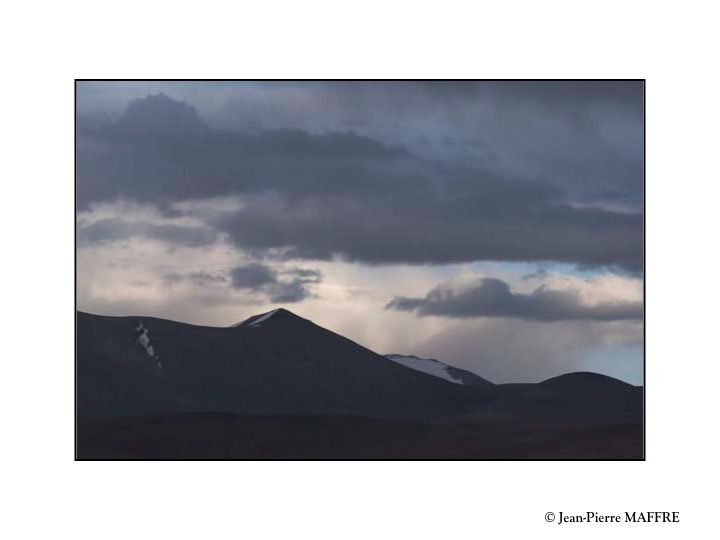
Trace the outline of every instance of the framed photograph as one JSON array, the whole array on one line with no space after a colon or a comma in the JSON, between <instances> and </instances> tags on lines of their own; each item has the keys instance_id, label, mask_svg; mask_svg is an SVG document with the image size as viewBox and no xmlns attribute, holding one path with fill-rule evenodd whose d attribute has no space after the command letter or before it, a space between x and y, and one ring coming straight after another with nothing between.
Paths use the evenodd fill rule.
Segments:
<instances>
[{"instance_id":1,"label":"framed photograph","mask_svg":"<svg viewBox=\"0 0 720 540\"><path fill-rule=\"evenodd\" d=\"M644 292L645 80L77 80L76 85L76 350L76 460L644 460Z\"/></svg>"}]
</instances>

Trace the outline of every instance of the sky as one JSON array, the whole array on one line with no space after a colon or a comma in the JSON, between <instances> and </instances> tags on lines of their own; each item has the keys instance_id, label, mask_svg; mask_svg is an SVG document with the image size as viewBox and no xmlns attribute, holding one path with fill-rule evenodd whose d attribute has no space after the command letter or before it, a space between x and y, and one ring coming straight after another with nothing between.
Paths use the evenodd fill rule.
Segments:
<instances>
[{"instance_id":1,"label":"sky","mask_svg":"<svg viewBox=\"0 0 720 540\"><path fill-rule=\"evenodd\" d=\"M148 315L208 326L226 326L276 307L286 308L380 353L414 354L468 369L494 382L533 382L571 371L596 371L640 385L643 374L643 282L644 110L642 81L492 81L480 82L408 81L174 82L88 81L76 83L77 309L104 315Z\"/></svg>"}]
</instances>

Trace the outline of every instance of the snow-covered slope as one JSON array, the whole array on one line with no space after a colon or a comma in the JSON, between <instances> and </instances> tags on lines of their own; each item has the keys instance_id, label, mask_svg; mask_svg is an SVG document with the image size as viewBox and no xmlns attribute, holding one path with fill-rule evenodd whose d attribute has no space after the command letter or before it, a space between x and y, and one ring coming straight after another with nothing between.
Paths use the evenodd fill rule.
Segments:
<instances>
[{"instance_id":1,"label":"snow-covered slope","mask_svg":"<svg viewBox=\"0 0 720 540\"><path fill-rule=\"evenodd\" d=\"M385 357L397 363L412 369L426 373L440 378L456 384L465 385L485 385L492 383L468 371L453 367L434 359L421 358L413 355L386 354Z\"/></svg>"}]
</instances>

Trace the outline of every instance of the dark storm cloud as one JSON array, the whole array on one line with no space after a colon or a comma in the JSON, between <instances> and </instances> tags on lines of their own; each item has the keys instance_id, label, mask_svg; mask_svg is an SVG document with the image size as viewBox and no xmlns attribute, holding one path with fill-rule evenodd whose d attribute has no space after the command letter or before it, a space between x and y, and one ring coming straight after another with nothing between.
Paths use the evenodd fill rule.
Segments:
<instances>
[{"instance_id":1,"label":"dark storm cloud","mask_svg":"<svg viewBox=\"0 0 720 540\"><path fill-rule=\"evenodd\" d=\"M472 142L470 152L465 154L466 159L479 154L478 145L511 170L536 178L561 188L574 200L604 205L612 208L623 207L639 211L643 204L644 142L643 136L644 88L642 81L493 81L470 83L456 82L450 83L422 82L425 92L433 96L432 103L451 103L450 108L456 111L471 107L473 103L483 103L488 113L482 116L482 128L465 128L471 136L465 137Z\"/></svg>"},{"instance_id":2,"label":"dark storm cloud","mask_svg":"<svg viewBox=\"0 0 720 540\"><path fill-rule=\"evenodd\" d=\"M224 232L239 247L259 255L270 248L286 258L324 259L339 258L370 263L424 263L437 264L483 260L532 261L556 260L593 266L604 265L636 270L642 268L642 214L569 205L567 191L552 181L529 180L501 168L490 170L475 162L430 159L400 144L390 144L352 132L311 133L299 128L236 130L210 128L191 107L160 94L133 102L118 120L78 124L77 197L81 209L91 201L126 199L152 203L165 208L173 201L235 194L242 198L243 209L212 218L211 225ZM545 146L555 132L541 133L530 146L539 154L548 176L564 179L593 178L593 174L578 175L577 163L592 163L596 174L643 182L634 165L625 166L622 158L608 154L561 132L569 159L558 158L557 148ZM536 90L522 87L518 90L561 108L564 114L588 101L613 104L628 99L624 90L574 89L560 85ZM441 95L465 92L501 96L502 92L491 87L473 85L469 88L432 87L416 91ZM402 95L409 86L377 86ZM355 88L348 83L322 88ZM632 189L627 197L637 198L637 188Z\"/></svg>"},{"instance_id":3,"label":"dark storm cloud","mask_svg":"<svg viewBox=\"0 0 720 540\"><path fill-rule=\"evenodd\" d=\"M77 166L78 202L82 206L92 201L124 198L149 202L159 202L233 194L274 191L299 196L315 193L376 191L384 189L385 176L377 178L372 169L407 155L404 149L386 145L350 132L341 132L313 135L299 129L258 130L250 132L210 129L199 118L195 109L161 94L132 102L119 120L102 124L81 123L78 127L78 162Z\"/></svg>"},{"instance_id":4,"label":"dark storm cloud","mask_svg":"<svg viewBox=\"0 0 720 540\"><path fill-rule=\"evenodd\" d=\"M162 241L170 244L189 247L199 247L212 244L216 241L218 234L215 230L205 227L187 226L151 223L140 221L129 221L112 218L109 218L90 223L79 222L77 228L77 244L81 247L137 237Z\"/></svg>"},{"instance_id":5,"label":"dark storm cloud","mask_svg":"<svg viewBox=\"0 0 720 540\"><path fill-rule=\"evenodd\" d=\"M424 298L395 297L385 308L403 311L414 311L421 316L431 315L456 318L505 317L547 322L567 320L583 320L606 321L641 319L643 315L643 306L641 302L604 302L592 305L583 304L578 293L570 290L553 290L541 287L529 294L512 292L506 282L493 278L483 278L473 286L456 291L449 286L439 286L430 290Z\"/></svg>"},{"instance_id":6,"label":"dark storm cloud","mask_svg":"<svg viewBox=\"0 0 720 540\"><path fill-rule=\"evenodd\" d=\"M267 290L267 294L270 301L278 303L292 303L299 302L311 296L310 291L305 287L305 283L299 279L294 279L289 281L279 281Z\"/></svg>"},{"instance_id":7,"label":"dark storm cloud","mask_svg":"<svg viewBox=\"0 0 720 540\"><path fill-rule=\"evenodd\" d=\"M280 273L296 276L289 279L282 279L277 271L267 266L257 263L250 263L246 265L233 268L230 272L230 282L234 288L247 290L265 295L271 302L288 303L299 302L312 295L306 285L312 283L319 283L323 276L318 270L304 269L291 269Z\"/></svg>"},{"instance_id":8,"label":"dark storm cloud","mask_svg":"<svg viewBox=\"0 0 720 540\"><path fill-rule=\"evenodd\" d=\"M373 115L376 122L399 118L408 124L425 119L410 134L426 143L445 144L462 151L451 152L452 158L487 166L490 161L512 173L529 176L562 188L573 198L602 204L614 202L601 195L619 193L625 206L638 210L642 206L644 88L640 81L424 81L420 82L391 82L345 85L328 93L336 99L339 92L348 109L364 104L363 113Z\"/></svg>"},{"instance_id":9,"label":"dark storm cloud","mask_svg":"<svg viewBox=\"0 0 720 540\"><path fill-rule=\"evenodd\" d=\"M496 199L450 198L431 207L427 202L414 208L399 200L395 206L387 202L379 204L327 197L311 199L289 206L272 202L260 202L242 212L224 217L217 223L239 247L254 250L288 247L281 259L331 259L337 256L345 260L377 264L397 263L420 264L458 263L479 260L532 261L553 260L580 263L590 266L619 266L632 269L642 269L642 217L637 215L618 214L596 210L579 210L560 205L536 203L519 197L503 199L503 190L499 188Z\"/></svg>"},{"instance_id":10,"label":"dark storm cloud","mask_svg":"<svg viewBox=\"0 0 720 540\"><path fill-rule=\"evenodd\" d=\"M638 113L642 112L644 91L642 82L638 81L479 81L475 82L459 81L423 81L414 83L426 93L439 99L475 100L481 97L492 97L498 100L513 102L556 104L559 112L573 105L586 108L589 104L602 103L621 105Z\"/></svg>"},{"instance_id":11,"label":"dark storm cloud","mask_svg":"<svg viewBox=\"0 0 720 540\"><path fill-rule=\"evenodd\" d=\"M268 284L277 282L277 273L267 266L257 263L253 263L246 265L233 268L230 273L232 286L236 288L245 288L256 289Z\"/></svg>"}]
</instances>

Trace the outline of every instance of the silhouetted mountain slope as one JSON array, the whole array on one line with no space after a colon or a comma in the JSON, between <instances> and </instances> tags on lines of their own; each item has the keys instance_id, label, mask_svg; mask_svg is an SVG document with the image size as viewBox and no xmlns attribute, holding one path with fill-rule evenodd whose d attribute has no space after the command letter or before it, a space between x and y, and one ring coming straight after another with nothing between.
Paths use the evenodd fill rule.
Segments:
<instances>
[{"instance_id":1,"label":"silhouetted mountain slope","mask_svg":"<svg viewBox=\"0 0 720 540\"><path fill-rule=\"evenodd\" d=\"M345 338L283 309L251 318L236 326L228 328L203 327L147 317L108 317L78 313L78 337L77 380L78 413L82 416L125 416L187 412L219 412L253 414L346 414L393 418L435 418L477 409L493 397L488 391L474 387L457 385L397 364Z\"/></svg>"},{"instance_id":2,"label":"silhouetted mountain slope","mask_svg":"<svg viewBox=\"0 0 720 540\"><path fill-rule=\"evenodd\" d=\"M571 373L536 384L494 385L468 372L465 378L474 385L447 381L454 373L428 374L386 358L286 310L280 309L254 316L229 328L202 327L149 317L109 317L77 313L77 401L78 415L100 417L158 415L181 413L280 414L350 415L417 420L428 420L468 414L526 417L572 417L594 419L639 419L642 414L642 389L606 376L590 373ZM448 368L438 361L433 367Z\"/></svg>"},{"instance_id":3,"label":"silhouetted mountain slope","mask_svg":"<svg viewBox=\"0 0 720 540\"><path fill-rule=\"evenodd\" d=\"M412 355L386 354L385 357L395 362L415 370L430 374L453 383L458 384L477 386L490 386L492 383L473 373L465 370L448 365L435 359L423 358Z\"/></svg>"}]
</instances>

